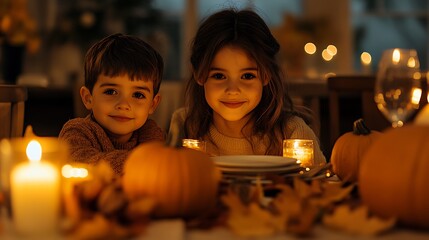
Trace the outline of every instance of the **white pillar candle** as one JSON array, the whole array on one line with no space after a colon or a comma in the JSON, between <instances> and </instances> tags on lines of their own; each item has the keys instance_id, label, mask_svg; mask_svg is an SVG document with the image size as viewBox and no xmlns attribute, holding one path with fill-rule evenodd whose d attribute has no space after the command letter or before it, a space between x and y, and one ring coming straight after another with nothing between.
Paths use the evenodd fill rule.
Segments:
<instances>
[{"instance_id":1,"label":"white pillar candle","mask_svg":"<svg viewBox=\"0 0 429 240\"><path fill-rule=\"evenodd\" d=\"M59 218L60 202L60 177L59 172L51 163L40 161L42 153L41 145L36 141L31 141L27 147L27 155L30 161L24 162L17 165L11 172L11 197L13 216L13 221L15 229L17 233L25 235L46 234L50 234L54 232L57 227Z\"/></svg>"}]
</instances>

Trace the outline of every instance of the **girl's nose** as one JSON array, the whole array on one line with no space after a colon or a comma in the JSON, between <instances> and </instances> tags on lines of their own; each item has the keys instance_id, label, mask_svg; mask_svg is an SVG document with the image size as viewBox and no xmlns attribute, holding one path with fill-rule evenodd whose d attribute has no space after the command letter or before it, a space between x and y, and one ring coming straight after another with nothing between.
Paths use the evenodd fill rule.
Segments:
<instances>
[{"instance_id":1,"label":"girl's nose","mask_svg":"<svg viewBox=\"0 0 429 240\"><path fill-rule=\"evenodd\" d=\"M229 80L228 81L226 92L229 94L238 93L240 92L239 82L231 79Z\"/></svg>"}]
</instances>

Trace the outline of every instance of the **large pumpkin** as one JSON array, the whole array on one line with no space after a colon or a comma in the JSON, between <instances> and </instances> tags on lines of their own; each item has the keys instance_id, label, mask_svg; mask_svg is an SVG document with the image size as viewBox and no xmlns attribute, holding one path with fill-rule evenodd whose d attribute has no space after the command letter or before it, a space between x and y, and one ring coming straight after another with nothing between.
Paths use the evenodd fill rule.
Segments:
<instances>
[{"instance_id":1,"label":"large pumpkin","mask_svg":"<svg viewBox=\"0 0 429 240\"><path fill-rule=\"evenodd\" d=\"M153 214L158 217L193 217L212 207L216 204L218 184L221 176L213 161L209 157L206 153L192 149L168 147L159 142L151 142L140 145L131 152L124 165L123 188L126 195L131 199L138 198L144 196L152 197L156 201L157 206Z\"/></svg>"},{"instance_id":2,"label":"large pumpkin","mask_svg":"<svg viewBox=\"0 0 429 240\"><path fill-rule=\"evenodd\" d=\"M334 173L343 181L348 182L356 182L358 178L359 164L364 154L369 147L380 134L380 132L372 131L367 127L362 119L359 119L354 122L353 132L348 132L340 136L336 141L333 148L331 156L331 162L333 169Z\"/></svg>"},{"instance_id":3,"label":"large pumpkin","mask_svg":"<svg viewBox=\"0 0 429 240\"><path fill-rule=\"evenodd\" d=\"M370 147L361 162L358 181L359 191L363 202L368 206L370 210L379 215L389 217L397 217L399 221L408 225L429 228L429 126L406 125L406 126L385 131Z\"/></svg>"}]
</instances>

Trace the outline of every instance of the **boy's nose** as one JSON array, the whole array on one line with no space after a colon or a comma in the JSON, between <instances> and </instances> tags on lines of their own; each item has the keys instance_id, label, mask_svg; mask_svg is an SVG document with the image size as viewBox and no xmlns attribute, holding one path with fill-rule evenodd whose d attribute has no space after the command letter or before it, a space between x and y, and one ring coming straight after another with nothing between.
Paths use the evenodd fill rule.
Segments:
<instances>
[{"instance_id":1,"label":"boy's nose","mask_svg":"<svg viewBox=\"0 0 429 240\"><path fill-rule=\"evenodd\" d=\"M130 110L130 106L129 102L125 97L121 97L116 105L116 108L122 110Z\"/></svg>"}]
</instances>

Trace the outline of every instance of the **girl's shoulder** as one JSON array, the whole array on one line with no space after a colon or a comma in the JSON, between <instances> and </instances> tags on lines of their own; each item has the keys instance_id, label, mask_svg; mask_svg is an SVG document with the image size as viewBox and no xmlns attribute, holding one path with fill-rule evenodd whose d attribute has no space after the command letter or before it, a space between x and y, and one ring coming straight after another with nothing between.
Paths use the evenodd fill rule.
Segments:
<instances>
[{"instance_id":1,"label":"girl's shoulder","mask_svg":"<svg viewBox=\"0 0 429 240\"><path fill-rule=\"evenodd\" d=\"M298 116L294 115L288 117L285 123L285 131L286 136L290 136L293 135L297 133L306 135L310 132L312 132L312 130L310 126L304 121L304 119Z\"/></svg>"}]
</instances>

